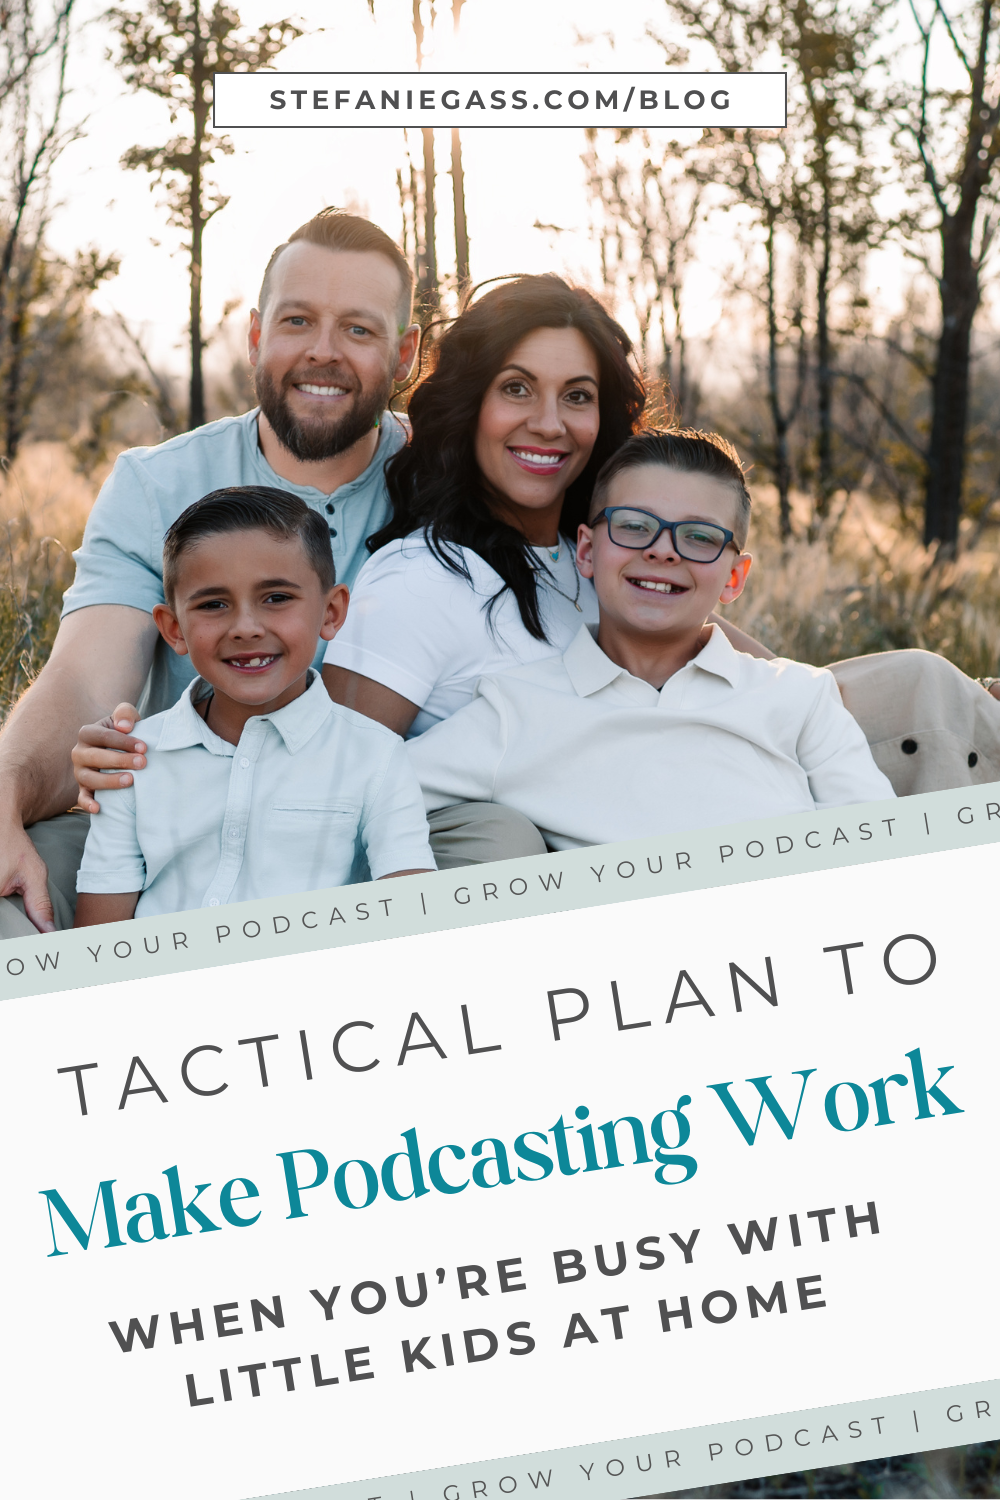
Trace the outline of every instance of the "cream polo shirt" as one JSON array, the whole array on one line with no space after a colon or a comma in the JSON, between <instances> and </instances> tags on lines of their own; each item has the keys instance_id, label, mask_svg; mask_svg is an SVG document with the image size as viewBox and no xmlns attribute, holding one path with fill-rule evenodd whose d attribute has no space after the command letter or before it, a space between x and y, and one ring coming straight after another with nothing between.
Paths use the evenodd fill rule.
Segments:
<instances>
[{"instance_id":1,"label":"cream polo shirt","mask_svg":"<svg viewBox=\"0 0 1000 1500\"><path fill-rule=\"evenodd\" d=\"M893 788L875 764L862 731L843 706L831 673L785 659L765 661L736 652L717 625L700 654L657 689L612 663L584 625L564 654L480 680L474 701L406 746L430 811L459 801L491 801L522 811L539 828L551 848L564 849L891 797Z\"/></svg>"},{"instance_id":2,"label":"cream polo shirt","mask_svg":"<svg viewBox=\"0 0 1000 1500\"><path fill-rule=\"evenodd\" d=\"M149 762L132 787L99 792L100 814L92 819L76 888L83 893L141 892L135 916L146 916L336 886L367 877L376 878L403 869L435 869L420 792L401 739L381 724L331 702L317 673L305 693L280 710L248 720L236 746L214 734L193 705L211 690L197 677L174 707L141 723Z\"/></svg>"}]
</instances>

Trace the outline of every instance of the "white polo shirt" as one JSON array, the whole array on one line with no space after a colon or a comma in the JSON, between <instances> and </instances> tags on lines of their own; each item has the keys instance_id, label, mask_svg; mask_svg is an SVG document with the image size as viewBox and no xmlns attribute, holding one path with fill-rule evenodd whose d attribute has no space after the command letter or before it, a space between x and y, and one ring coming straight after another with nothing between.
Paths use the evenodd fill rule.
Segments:
<instances>
[{"instance_id":1,"label":"white polo shirt","mask_svg":"<svg viewBox=\"0 0 1000 1500\"><path fill-rule=\"evenodd\" d=\"M710 640L699 654L658 690L610 661L585 625L563 655L480 680L473 702L406 746L430 810L462 801L492 801L521 811L539 828L551 848L565 849L895 796L889 781L877 768L860 727L843 706L831 673L785 659L765 661L735 651L719 627L713 625Z\"/></svg>"},{"instance_id":2,"label":"white polo shirt","mask_svg":"<svg viewBox=\"0 0 1000 1500\"><path fill-rule=\"evenodd\" d=\"M546 640L535 639L523 625L514 597L498 573L471 549L455 547L471 576L467 579L441 562L420 532L388 544L373 555L358 574L345 624L327 647L324 664L334 664L373 679L418 705L419 711L408 734L416 737L472 700L478 678L563 652L584 621L597 622L599 609L592 581L577 574L574 547L562 538L556 562L546 547L533 548L539 566L539 607ZM491 613L490 600L500 595Z\"/></svg>"},{"instance_id":3,"label":"white polo shirt","mask_svg":"<svg viewBox=\"0 0 1000 1500\"><path fill-rule=\"evenodd\" d=\"M400 737L381 725L331 701L317 673L305 693L280 710L248 720L236 746L215 735L193 706L212 690L197 677L171 709L141 722L141 734L148 747L147 766L130 787L97 793L102 812L92 820L77 883L79 892L108 893L142 891L135 916L146 916L330 887L367 877L366 864L373 879L403 869L435 869L420 792Z\"/></svg>"}]
</instances>

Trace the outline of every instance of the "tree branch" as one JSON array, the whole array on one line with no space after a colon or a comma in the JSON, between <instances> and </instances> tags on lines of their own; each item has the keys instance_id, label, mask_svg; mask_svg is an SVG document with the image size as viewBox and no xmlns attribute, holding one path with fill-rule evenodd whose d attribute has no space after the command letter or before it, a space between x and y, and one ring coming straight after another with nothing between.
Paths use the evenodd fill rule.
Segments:
<instances>
[{"instance_id":1,"label":"tree branch","mask_svg":"<svg viewBox=\"0 0 1000 1500\"><path fill-rule=\"evenodd\" d=\"M940 0L934 0L934 9L936 13L940 17L946 28L955 50L970 78L973 73L973 68L965 54L964 50L950 20Z\"/></svg>"}]
</instances>

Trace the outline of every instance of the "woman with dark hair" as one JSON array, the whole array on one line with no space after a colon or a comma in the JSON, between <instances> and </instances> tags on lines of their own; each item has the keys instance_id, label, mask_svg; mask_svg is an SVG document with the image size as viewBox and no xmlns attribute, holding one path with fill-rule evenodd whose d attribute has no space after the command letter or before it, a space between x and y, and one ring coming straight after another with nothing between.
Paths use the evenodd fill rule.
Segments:
<instances>
[{"instance_id":1,"label":"woman with dark hair","mask_svg":"<svg viewBox=\"0 0 1000 1500\"><path fill-rule=\"evenodd\" d=\"M454 542L469 547L491 564L513 592L524 627L537 639L543 637L537 594L539 568L529 549L533 543L558 546L559 535L574 543L599 469L640 425L646 396L642 381L629 363L630 340L589 292L569 286L554 274L516 279L494 289L467 310L442 340L435 372L415 391L409 407L414 436L386 474L395 514L389 524L367 542L371 553L426 526L433 551L447 567L456 564L443 543ZM495 425L505 397L521 423L530 374L517 355L520 342L543 329L557 338L533 341L536 348L551 347L557 360L564 347L572 375L565 383L564 404L578 408L588 435L568 465L542 457L543 474L532 474L540 465L516 457L507 475L495 473L488 428ZM518 495L522 477L543 479L546 504ZM596 382L589 368L596 362Z\"/></svg>"},{"instance_id":2,"label":"woman with dark hair","mask_svg":"<svg viewBox=\"0 0 1000 1500\"><path fill-rule=\"evenodd\" d=\"M563 651L584 622L597 622L594 586L576 570L577 527L585 519L594 481L604 461L642 424L645 388L629 361L632 343L593 295L551 274L514 278L492 289L466 309L439 341L434 369L413 392L409 408L413 437L386 469L394 519L367 542L373 554L357 578L347 623L326 654L324 678L333 699L379 720L402 735L422 732L470 700L478 678ZM743 649L756 649L747 638L734 631Z\"/></svg>"}]
</instances>

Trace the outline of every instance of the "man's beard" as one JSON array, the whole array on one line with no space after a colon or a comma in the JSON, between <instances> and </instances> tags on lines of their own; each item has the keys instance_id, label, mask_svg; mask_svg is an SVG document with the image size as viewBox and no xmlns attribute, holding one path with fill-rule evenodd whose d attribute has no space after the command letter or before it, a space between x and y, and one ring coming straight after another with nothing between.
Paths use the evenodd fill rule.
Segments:
<instances>
[{"instance_id":1,"label":"man's beard","mask_svg":"<svg viewBox=\"0 0 1000 1500\"><path fill-rule=\"evenodd\" d=\"M315 420L304 423L294 415L289 404L287 391L295 385L309 379L301 374L287 377L278 385L267 370L257 366L254 378L255 391L260 408L280 443L299 461L318 462L338 456L352 447L375 428L377 419L386 408L392 392L392 377L387 374L379 386L366 392L358 385L354 386L355 398L346 412L326 417L319 411ZM343 386L348 382L339 377L334 383Z\"/></svg>"}]
</instances>

